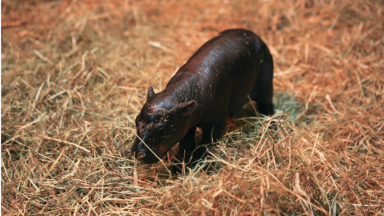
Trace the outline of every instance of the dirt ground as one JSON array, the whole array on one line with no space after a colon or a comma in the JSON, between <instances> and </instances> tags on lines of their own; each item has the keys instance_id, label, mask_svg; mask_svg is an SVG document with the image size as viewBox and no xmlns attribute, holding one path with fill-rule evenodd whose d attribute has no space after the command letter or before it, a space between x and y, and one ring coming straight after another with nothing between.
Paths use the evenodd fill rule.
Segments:
<instances>
[{"instance_id":1,"label":"dirt ground","mask_svg":"<svg viewBox=\"0 0 384 216\"><path fill-rule=\"evenodd\" d=\"M234 0L159 1L149 0L83 0L2 0L1 79L1 210L3 215L212 215L384 215L384 2L380 0ZM180 176L170 176L168 170L173 151L160 163L145 165L133 160L125 150L130 148L135 137L135 118L145 101L147 88L153 84L155 92L163 90L168 80L203 43L228 28L247 28L258 34L269 46L275 62L274 95L276 114L273 118L244 118L236 120L218 144L209 149L210 155L199 166ZM274 132L267 128L272 121L277 122L278 130ZM204 172L200 167L211 163L211 172Z\"/></svg>"}]
</instances>

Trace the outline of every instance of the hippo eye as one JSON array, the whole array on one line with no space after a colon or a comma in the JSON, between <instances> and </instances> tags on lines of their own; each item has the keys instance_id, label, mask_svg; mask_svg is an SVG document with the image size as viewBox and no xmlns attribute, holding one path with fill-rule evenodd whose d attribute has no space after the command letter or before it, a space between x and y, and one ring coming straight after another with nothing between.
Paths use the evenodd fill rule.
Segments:
<instances>
[{"instance_id":1,"label":"hippo eye","mask_svg":"<svg viewBox=\"0 0 384 216\"><path fill-rule=\"evenodd\" d=\"M166 132L164 127L160 127L157 132L158 137L162 138L166 136Z\"/></svg>"}]
</instances>

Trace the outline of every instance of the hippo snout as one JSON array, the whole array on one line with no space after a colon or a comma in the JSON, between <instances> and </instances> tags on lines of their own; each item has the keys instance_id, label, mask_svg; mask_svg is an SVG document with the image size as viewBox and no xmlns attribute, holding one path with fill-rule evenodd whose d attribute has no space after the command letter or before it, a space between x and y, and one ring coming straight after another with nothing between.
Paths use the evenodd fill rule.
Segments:
<instances>
[{"instance_id":1,"label":"hippo snout","mask_svg":"<svg viewBox=\"0 0 384 216\"><path fill-rule=\"evenodd\" d=\"M143 162L147 164L151 164L159 161L159 159L153 154L151 150L148 149L142 141L137 138L136 138L134 143L131 149L131 153L137 158Z\"/></svg>"}]
</instances>

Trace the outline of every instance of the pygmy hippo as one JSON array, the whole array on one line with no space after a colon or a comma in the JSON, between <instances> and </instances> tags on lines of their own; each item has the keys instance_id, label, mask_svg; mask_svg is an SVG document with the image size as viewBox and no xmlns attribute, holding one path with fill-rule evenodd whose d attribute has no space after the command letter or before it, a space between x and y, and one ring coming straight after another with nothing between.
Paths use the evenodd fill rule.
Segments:
<instances>
[{"instance_id":1,"label":"pygmy hippo","mask_svg":"<svg viewBox=\"0 0 384 216\"><path fill-rule=\"evenodd\" d=\"M227 116L233 117L235 112L251 99L257 102L258 113L265 115L274 115L274 110L272 101L273 93L273 59L266 45L257 35L250 31L241 29L230 29L222 32L199 48L186 64L181 67L168 83L163 91L155 94L151 86L148 90L147 100L135 121L138 136L134 142L131 152L140 157L141 161L148 164L156 162L166 154L179 141L179 149L177 157L178 161L193 162L205 155L206 148L199 148L195 151L195 135L196 127L202 127L202 145L217 141L221 136L226 126ZM175 167L171 167L173 172L177 171Z\"/></svg>"}]
</instances>

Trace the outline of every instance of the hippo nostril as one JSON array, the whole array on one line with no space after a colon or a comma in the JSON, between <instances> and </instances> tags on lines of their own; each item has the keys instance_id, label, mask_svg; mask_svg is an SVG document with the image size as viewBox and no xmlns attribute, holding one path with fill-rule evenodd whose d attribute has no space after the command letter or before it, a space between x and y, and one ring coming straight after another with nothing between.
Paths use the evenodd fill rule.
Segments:
<instances>
[{"instance_id":1,"label":"hippo nostril","mask_svg":"<svg viewBox=\"0 0 384 216\"><path fill-rule=\"evenodd\" d=\"M146 152L146 150L144 149L142 149L138 151L138 156L141 157L145 156Z\"/></svg>"}]
</instances>

